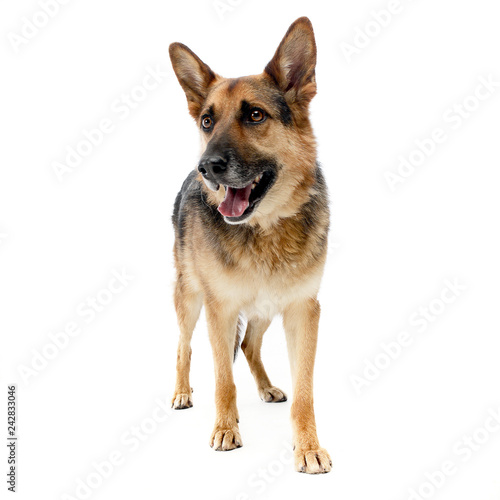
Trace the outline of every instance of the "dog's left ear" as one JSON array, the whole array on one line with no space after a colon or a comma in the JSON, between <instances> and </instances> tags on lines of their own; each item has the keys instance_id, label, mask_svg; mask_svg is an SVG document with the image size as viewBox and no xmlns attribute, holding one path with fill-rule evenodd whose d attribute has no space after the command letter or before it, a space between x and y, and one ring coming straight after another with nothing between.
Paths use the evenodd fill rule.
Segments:
<instances>
[{"instance_id":1,"label":"dog's left ear","mask_svg":"<svg viewBox=\"0 0 500 500\"><path fill-rule=\"evenodd\" d=\"M265 68L265 73L271 76L280 89L285 93L285 99L291 104L295 103L307 105L316 93L315 69L316 63L316 46L312 24L307 17L301 17L290 26L279 46L273 58Z\"/></svg>"},{"instance_id":2,"label":"dog's left ear","mask_svg":"<svg viewBox=\"0 0 500 500\"><path fill-rule=\"evenodd\" d=\"M210 85L217 79L218 75L215 74L208 65L204 63L201 59L184 44L175 42L171 44L169 48L169 53L174 71L186 95L189 111L193 118L197 119L201 108L207 96Z\"/></svg>"}]
</instances>

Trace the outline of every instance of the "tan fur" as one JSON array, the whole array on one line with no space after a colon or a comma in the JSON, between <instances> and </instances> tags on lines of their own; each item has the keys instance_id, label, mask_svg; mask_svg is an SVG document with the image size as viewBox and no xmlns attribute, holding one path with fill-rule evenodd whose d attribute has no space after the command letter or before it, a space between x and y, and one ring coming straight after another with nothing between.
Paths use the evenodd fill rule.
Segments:
<instances>
[{"instance_id":1,"label":"tan fur","mask_svg":"<svg viewBox=\"0 0 500 500\"><path fill-rule=\"evenodd\" d=\"M287 167L272 190L259 206L259 217L253 217L248 223L252 225L258 225L263 228L269 228L279 219L289 217L297 212L299 207L305 203L309 196L309 189L313 183L313 170L316 164L316 145L309 119L302 119L301 133L299 138L295 130L289 130L272 120L268 120L259 131L258 135L241 127L235 118L240 103L244 98L257 106L265 107L259 95L259 84L270 77L265 74L239 78L237 86L230 90L232 80L218 77L217 82L211 91L204 108L208 108L213 103L219 103L220 114L225 118L219 123L218 134L232 137L239 142L251 146L258 143L259 150L277 155ZM225 195L222 186L216 194L212 192L203 184L210 201L215 205L219 205ZM202 135L202 150L206 147L207 137Z\"/></svg>"},{"instance_id":2,"label":"tan fur","mask_svg":"<svg viewBox=\"0 0 500 500\"><path fill-rule=\"evenodd\" d=\"M286 394L282 391L272 385L266 372L261 359L261 347L264 334L271 322L269 319L264 319L257 317L248 322L246 333L241 346L257 385L259 395L264 402L281 402L287 400Z\"/></svg>"},{"instance_id":3,"label":"tan fur","mask_svg":"<svg viewBox=\"0 0 500 500\"><path fill-rule=\"evenodd\" d=\"M248 326L242 344L242 348L256 382L260 397L266 402L287 400L285 393L271 384L261 360L262 338L275 314L282 314L294 386L291 416L294 433L296 470L312 473L328 472L331 468L330 456L318 443L313 406L313 373L320 309L317 297L326 257L326 240L329 221L326 201L319 205L314 224L306 232L303 208L317 193L316 146L306 107L316 91L314 74L315 48L312 27L307 19L301 18L294 23L263 74L233 80L218 76L185 46L174 44L171 48L172 63L187 97L190 112L196 120L212 105L217 109L217 127L210 136L202 132L202 152L217 135L237 143L250 152L255 149L278 158L282 167L276 181L247 223L252 229L244 240L232 236L214 241L215 235L205 229L210 222L192 214L185 218L183 230L187 236L183 245L176 241L175 252L177 275L175 302L180 330L177 364L177 380L172 404L176 409L193 406L189 376L191 351L190 340L203 302L205 307L210 341L212 346L216 381L216 420L209 444L218 450L231 450L242 445L238 424L238 414L232 368L237 320L241 312L248 318ZM270 107L259 90L278 84L293 115L293 126L288 127L276 119L268 120L257 128L245 127L237 120L237 112L243 99L263 108ZM224 187L212 193L199 175L198 179L208 204L216 208L224 198ZM287 73L293 66L298 53L305 71L293 77ZM287 77L296 83L290 88Z\"/></svg>"}]
</instances>

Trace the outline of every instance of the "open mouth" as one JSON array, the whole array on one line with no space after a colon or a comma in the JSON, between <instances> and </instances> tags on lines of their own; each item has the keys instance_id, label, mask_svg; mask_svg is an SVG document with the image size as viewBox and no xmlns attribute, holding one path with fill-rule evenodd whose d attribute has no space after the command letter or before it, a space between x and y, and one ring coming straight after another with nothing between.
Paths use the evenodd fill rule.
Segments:
<instances>
[{"instance_id":1,"label":"open mouth","mask_svg":"<svg viewBox=\"0 0 500 500\"><path fill-rule=\"evenodd\" d=\"M244 220L249 216L270 188L274 181L276 175L271 171L264 171L253 179L249 184L241 188L237 188L229 186L224 186L226 193L224 199L219 205L218 210L226 219L226 221L236 223Z\"/></svg>"}]
</instances>

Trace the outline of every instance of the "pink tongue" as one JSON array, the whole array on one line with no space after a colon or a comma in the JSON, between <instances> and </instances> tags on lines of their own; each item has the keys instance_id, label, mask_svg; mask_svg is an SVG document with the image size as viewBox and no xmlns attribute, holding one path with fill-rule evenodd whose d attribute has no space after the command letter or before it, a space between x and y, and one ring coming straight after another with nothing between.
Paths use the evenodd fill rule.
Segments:
<instances>
[{"instance_id":1,"label":"pink tongue","mask_svg":"<svg viewBox=\"0 0 500 500\"><path fill-rule=\"evenodd\" d=\"M222 215L230 217L240 217L249 205L249 198L251 191L251 182L248 186L239 189L227 187L226 194L224 199L219 206L218 209Z\"/></svg>"}]
</instances>

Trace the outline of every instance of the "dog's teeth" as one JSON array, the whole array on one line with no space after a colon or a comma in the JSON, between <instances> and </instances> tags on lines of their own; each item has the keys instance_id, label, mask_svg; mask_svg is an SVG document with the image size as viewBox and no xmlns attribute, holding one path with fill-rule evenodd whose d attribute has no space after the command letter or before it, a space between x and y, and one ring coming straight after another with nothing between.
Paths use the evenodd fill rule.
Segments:
<instances>
[{"instance_id":1,"label":"dog's teeth","mask_svg":"<svg viewBox=\"0 0 500 500\"><path fill-rule=\"evenodd\" d=\"M256 186L256 183L254 182L251 187L252 191Z\"/></svg>"},{"instance_id":2,"label":"dog's teeth","mask_svg":"<svg viewBox=\"0 0 500 500\"><path fill-rule=\"evenodd\" d=\"M261 174L256 177L254 182L257 183L261 180L262 174Z\"/></svg>"}]
</instances>

